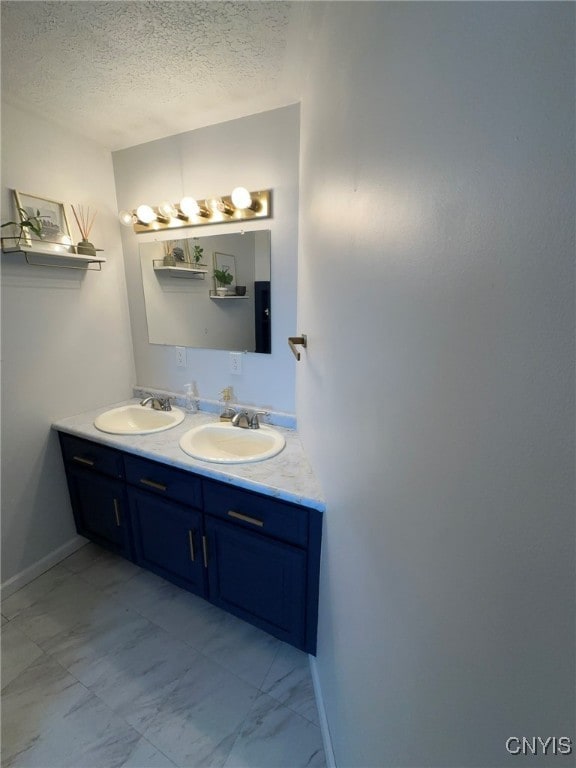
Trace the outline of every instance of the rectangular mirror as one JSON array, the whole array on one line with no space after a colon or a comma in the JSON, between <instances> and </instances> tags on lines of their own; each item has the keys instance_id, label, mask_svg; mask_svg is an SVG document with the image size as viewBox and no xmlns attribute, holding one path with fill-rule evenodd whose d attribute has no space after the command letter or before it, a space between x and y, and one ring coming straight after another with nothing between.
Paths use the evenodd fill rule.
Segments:
<instances>
[{"instance_id":1,"label":"rectangular mirror","mask_svg":"<svg viewBox=\"0 0 576 768\"><path fill-rule=\"evenodd\" d=\"M270 230L260 230L248 232L150 242L139 246L149 343L161 344L198 348L267 353L271 352L270 276L271 272ZM218 284L213 276L215 268L232 274L232 281L226 285Z\"/></svg>"}]
</instances>

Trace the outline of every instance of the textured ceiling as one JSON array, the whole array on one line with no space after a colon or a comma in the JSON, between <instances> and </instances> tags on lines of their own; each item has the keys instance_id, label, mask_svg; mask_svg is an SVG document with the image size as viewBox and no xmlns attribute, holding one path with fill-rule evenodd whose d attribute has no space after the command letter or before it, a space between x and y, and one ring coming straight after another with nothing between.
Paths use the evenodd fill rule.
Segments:
<instances>
[{"instance_id":1,"label":"textured ceiling","mask_svg":"<svg viewBox=\"0 0 576 768\"><path fill-rule=\"evenodd\" d=\"M129 2L40 2L25 0L1 0L2 63L2 96L6 101L44 115L113 150L299 101L313 22L308 3L274 2L193 2L136 0Z\"/></svg>"}]
</instances>

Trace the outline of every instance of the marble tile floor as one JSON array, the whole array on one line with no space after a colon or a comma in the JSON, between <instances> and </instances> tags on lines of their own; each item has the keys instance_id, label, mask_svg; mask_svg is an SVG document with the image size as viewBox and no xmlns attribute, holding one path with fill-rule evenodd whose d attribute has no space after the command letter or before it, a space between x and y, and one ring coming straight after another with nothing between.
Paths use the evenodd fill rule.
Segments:
<instances>
[{"instance_id":1,"label":"marble tile floor","mask_svg":"<svg viewBox=\"0 0 576 768\"><path fill-rule=\"evenodd\" d=\"M2 602L1 638L2 652L2 768L238 768L322 768L325 764L318 718L306 655L148 572L89 543L81 549Z\"/></svg>"}]
</instances>

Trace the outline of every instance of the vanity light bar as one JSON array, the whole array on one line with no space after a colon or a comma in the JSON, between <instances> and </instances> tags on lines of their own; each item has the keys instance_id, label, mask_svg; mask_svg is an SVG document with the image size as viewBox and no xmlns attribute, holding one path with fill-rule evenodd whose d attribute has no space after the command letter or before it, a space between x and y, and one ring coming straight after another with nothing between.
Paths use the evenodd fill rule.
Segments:
<instances>
[{"instance_id":1,"label":"vanity light bar","mask_svg":"<svg viewBox=\"0 0 576 768\"><path fill-rule=\"evenodd\" d=\"M156 207L142 205L133 211L121 211L119 215L120 221L127 226L132 225L135 233L140 233L203 226L222 223L246 221L271 217L271 190L249 192L242 188L238 188L230 195L197 200L197 206L191 205L194 201L187 197L177 204L163 203ZM238 189L242 189L242 194L238 193Z\"/></svg>"}]
</instances>

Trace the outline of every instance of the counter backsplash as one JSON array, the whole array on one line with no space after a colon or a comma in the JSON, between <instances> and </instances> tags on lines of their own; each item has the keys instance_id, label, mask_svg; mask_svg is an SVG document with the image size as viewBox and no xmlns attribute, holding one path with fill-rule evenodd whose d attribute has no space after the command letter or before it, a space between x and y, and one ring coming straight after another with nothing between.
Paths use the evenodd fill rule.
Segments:
<instances>
[{"instance_id":1,"label":"counter backsplash","mask_svg":"<svg viewBox=\"0 0 576 768\"><path fill-rule=\"evenodd\" d=\"M252 404L247 404L232 402L231 405L235 410L247 409L248 410L260 410L265 412L265 415L260 418L260 422L289 429L296 429L296 415L287 413L273 411L263 406ZM152 387L139 386L133 387L133 396L141 399L149 395L164 397L170 397L174 405L184 409L186 408L186 395L182 393L173 392ZM213 400L197 397L195 400L198 406L198 410L203 412L219 414L221 410L221 402L217 400Z\"/></svg>"}]
</instances>

